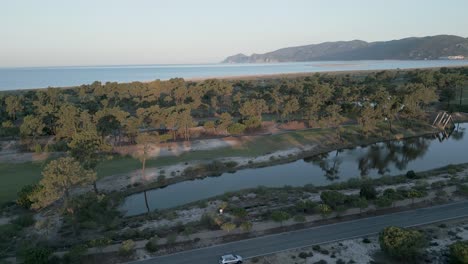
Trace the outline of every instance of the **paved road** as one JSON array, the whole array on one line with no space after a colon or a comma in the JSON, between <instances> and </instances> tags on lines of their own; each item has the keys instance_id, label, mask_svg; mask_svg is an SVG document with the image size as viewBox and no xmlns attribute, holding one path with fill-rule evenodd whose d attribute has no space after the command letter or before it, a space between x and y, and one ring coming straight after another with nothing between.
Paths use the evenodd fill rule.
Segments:
<instances>
[{"instance_id":1,"label":"paved road","mask_svg":"<svg viewBox=\"0 0 468 264\"><path fill-rule=\"evenodd\" d=\"M464 201L445 205L419 209L344 222L290 232L271 235L224 244L193 250L178 253L135 262L135 264L172 264L195 263L206 264L217 263L219 256L227 253L234 252L246 258L263 255L295 248L364 236L380 232L384 227L392 225L403 227L407 227L425 224L468 216L468 201Z\"/></svg>"}]
</instances>

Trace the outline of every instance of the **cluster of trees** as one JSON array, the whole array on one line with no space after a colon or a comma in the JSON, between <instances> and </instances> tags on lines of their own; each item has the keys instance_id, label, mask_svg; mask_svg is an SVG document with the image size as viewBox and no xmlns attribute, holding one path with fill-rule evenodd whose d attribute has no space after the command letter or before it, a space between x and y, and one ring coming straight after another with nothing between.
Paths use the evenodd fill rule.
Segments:
<instances>
[{"instance_id":1,"label":"cluster of trees","mask_svg":"<svg viewBox=\"0 0 468 264\"><path fill-rule=\"evenodd\" d=\"M412 199L412 203L414 203L414 199L427 196L426 187L428 187L423 185L408 189L398 189L388 188L379 194L375 188L375 187L365 182L360 189L359 195L347 195L335 190L323 191L320 196L323 203L316 206L315 211L321 213L324 217L330 214L334 211L340 213L349 208L355 208L366 209L369 205L369 203L373 203L380 208L393 206L396 201L407 199Z\"/></svg>"},{"instance_id":2,"label":"cluster of trees","mask_svg":"<svg viewBox=\"0 0 468 264\"><path fill-rule=\"evenodd\" d=\"M245 130L258 128L261 124L262 118L269 115L283 121L297 120L304 121L312 126L336 126L341 122L344 115L355 116L365 133L373 129L378 121L386 120L391 130L393 121L397 118L419 118L428 104L437 100L438 96L450 103L467 78L467 69L454 69L403 71L386 71L368 74L364 77L355 75L315 75L291 79L244 80L234 81L212 79L199 82L185 81L179 78L166 81L119 83L110 82L103 84L99 82L68 89L52 88L0 95L0 136L21 136L34 142L42 135L53 135L59 140L70 142L76 134L90 130L114 144L125 142L134 143L139 131L146 130L157 130L161 136L160 141L180 138L188 141L192 137L189 129L202 123L208 131L227 131L232 134L242 134Z\"/></svg>"},{"instance_id":3,"label":"cluster of trees","mask_svg":"<svg viewBox=\"0 0 468 264\"><path fill-rule=\"evenodd\" d=\"M191 128L202 123L207 131L220 131L237 134L260 127L265 115L275 116L277 120L301 120L312 126L338 126L345 116L356 117L364 133L371 131L379 122L385 120L392 131L392 121L398 118L412 119L421 117L424 113L424 108L438 98L438 94L447 95L447 90L459 87L467 77L466 68L420 71L384 71L363 76L315 74L311 76L292 79L271 79L255 81L232 81L211 79L199 82L193 82L175 79L145 83L136 82L119 84L110 82L103 84L98 82L69 89L54 89L34 90L2 95L0 99L0 134L12 136L19 134L39 150L43 147L37 144L39 137L46 135L54 136L56 144L52 146L69 152L69 156L49 163L43 171L43 177L38 186L29 190L30 194L23 202L36 209L44 207L63 197L68 201L70 188L81 185L92 184L97 194L95 169L102 157L101 153L111 151L112 145L124 142L138 143L144 147L141 156L143 177L150 144L180 138L190 140Z\"/></svg>"}]
</instances>

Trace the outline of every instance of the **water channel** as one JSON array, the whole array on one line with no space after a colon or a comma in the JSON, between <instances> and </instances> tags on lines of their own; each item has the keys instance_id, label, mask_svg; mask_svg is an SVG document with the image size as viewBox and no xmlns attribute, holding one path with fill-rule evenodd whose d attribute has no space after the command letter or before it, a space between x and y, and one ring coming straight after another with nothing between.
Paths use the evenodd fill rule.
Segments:
<instances>
[{"instance_id":1,"label":"water channel","mask_svg":"<svg viewBox=\"0 0 468 264\"><path fill-rule=\"evenodd\" d=\"M377 143L371 145L335 151L298 160L294 162L261 168L239 170L232 173L224 173L217 177L210 177L177 183L166 187L147 191L147 195L150 209L166 209L230 192L261 186L269 187L300 186L311 184L318 186L328 185L334 182L345 181L354 177L380 177L384 175L394 175L405 174L408 170L421 171L430 170L452 164L468 163L468 139L465 135L468 123L463 123L458 125L447 139L440 135L420 137ZM140 214L146 212L143 192L127 196L121 208L128 216Z\"/></svg>"}]
</instances>

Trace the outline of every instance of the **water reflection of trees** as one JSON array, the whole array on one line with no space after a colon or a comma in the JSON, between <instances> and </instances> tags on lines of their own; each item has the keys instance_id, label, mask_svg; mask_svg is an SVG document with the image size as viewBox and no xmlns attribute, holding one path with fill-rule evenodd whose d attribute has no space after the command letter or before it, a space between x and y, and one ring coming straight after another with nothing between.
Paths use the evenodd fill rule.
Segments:
<instances>
[{"instance_id":1,"label":"water reflection of trees","mask_svg":"<svg viewBox=\"0 0 468 264\"><path fill-rule=\"evenodd\" d=\"M360 154L357 160L359 170L362 177L368 176L372 170L376 170L378 174L383 175L390 172L393 167L401 171L406 170L409 163L423 156L427 153L431 142L435 138L427 137L417 137L399 141L389 141L371 145L361 149L360 151L351 151L344 155L356 155ZM343 150L317 155L312 157L304 158L304 161L315 165L322 169L326 178L330 180L335 180L339 178L340 174L340 169L343 159L340 154ZM465 132L465 128L457 126L445 139L449 137L457 141L462 140Z\"/></svg>"},{"instance_id":2,"label":"water reflection of trees","mask_svg":"<svg viewBox=\"0 0 468 264\"><path fill-rule=\"evenodd\" d=\"M317 155L312 157L304 158L304 162L312 163L318 166L324 171L324 175L327 179L332 181L338 179L339 177L339 172L340 172L339 168L342 161L339 157L339 154L344 150L338 150L336 151Z\"/></svg>"},{"instance_id":3,"label":"water reflection of trees","mask_svg":"<svg viewBox=\"0 0 468 264\"><path fill-rule=\"evenodd\" d=\"M377 170L378 173L382 175L389 172L391 167L393 166L400 170L405 170L409 162L425 155L430 144L431 139L422 137L400 141L392 141L371 145L362 149L362 154L359 156L357 161L361 176L365 177L369 174L371 170ZM304 162L313 163L322 169L325 177L329 180L335 180L339 178L340 172L340 166L342 163L342 159L339 155L344 151L339 149L338 151L317 155L312 157L304 158ZM351 155L357 152L351 151Z\"/></svg>"},{"instance_id":4,"label":"water reflection of trees","mask_svg":"<svg viewBox=\"0 0 468 264\"><path fill-rule=\"evenodd\" d=\"M390 172L390 167L393 166L400 170L405 170L409 162L425 155L429 147L431 139L424 137L420 137L418 138L414 138L401 141L392 141L376 144L369 146L363 156L358 159L359 169L361 173L361 176L367 176L370 170L375 169L381 175Z\"/></svg>"}]
</instances>

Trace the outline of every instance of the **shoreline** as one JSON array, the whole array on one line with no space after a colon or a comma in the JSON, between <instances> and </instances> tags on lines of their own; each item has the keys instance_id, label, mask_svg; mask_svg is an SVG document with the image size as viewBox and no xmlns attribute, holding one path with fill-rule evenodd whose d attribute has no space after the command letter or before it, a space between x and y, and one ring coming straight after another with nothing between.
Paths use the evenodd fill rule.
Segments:
<instances>
[{"instance_id":1,"label":"shoreline","mask_svg":"<svg viewBox=\"0 0 468 264\"><path fill-rule=\"evenodd\" d=\"M287 73L262 74L242 75L213 76L211 77L199 77L187 78L183 80L190 81L202 81L210 79L216 79L232 81L235 80L259 80L264 79L287 78L296 78L309 76L312 74L322 74L341 75L348 74L352 75L363 74L367 74L376 72L387 71L393 72L398 71L427 70L438 70L442 68L468 68L468 60L466 65L455 66L433 67L428 67L420 68L422 67L404 68L375 69L367 70L355 70L321 71Z\"/></svg>"},{"instance_id":2,"label":"shoreline","mask_svg":"<svg viewBox=\"0 0 468 264\"><path fill-rule=\"evenodd\" d=\"M185 78L181 77L174 77L167 79L161 79L145 80L139 81L137 80L125 82L113 81L99 81L103 83L108 82L115 82L119 84L131 83L132 82L149 83L155 81L155 80L166 81L173 78L181 78L188 82L197 82L212 79L231 81L240 80L259 80L264 79L287 78L296 78L308 76L314 74L326 74L339 75L348 74L352 75L373 73L374 72L389 71L393 72L398 71L427 70L437 70L443 68L468 68L468 60L466 60L466 64L464 65L436 66L432 67L422 67L400 68L375 69L363 70L334 70L301 72L281 73L263 74L229 75L198 77L189 77ZM74 89L79 87L82 85L89 85L92 83L82 84L69 86L55 86L31 88L24 88L0 90L0 93L5 93L41 90L50 88L63 89ZM387 61L385 60L374 60L377 61ZM323 67L333 68L329 66L325 66ZM395 62L399 60L391 60ZM310 61L313 62L320 62L318 61ZM253 62L252 65L256 65Z\"/></svg>"}]
</instances>

